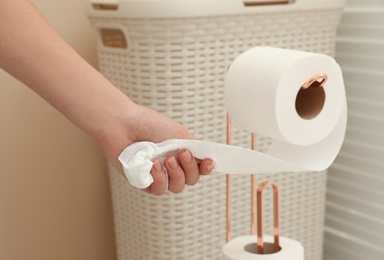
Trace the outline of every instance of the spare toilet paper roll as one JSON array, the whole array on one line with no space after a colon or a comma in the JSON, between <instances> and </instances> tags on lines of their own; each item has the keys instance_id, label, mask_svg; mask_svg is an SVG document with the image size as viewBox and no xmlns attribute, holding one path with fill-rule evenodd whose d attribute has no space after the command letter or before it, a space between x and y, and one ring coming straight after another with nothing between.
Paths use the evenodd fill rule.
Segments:
<instances>
[{"instance_id":1,"label":"spare toilet paper roll","mask_svg":"<svg viewBox=\"0 0 384 260\"><path fill-rule=\"evenodd\" d=\"M257 236L243 236L234 239L224 245L222 250L223 254L223 260L304 260L304 249L300 242L288 238L280 237L280 251L275 253L263 254L256 254L256 246ZM264 236L265 252L268 253L267 247L266 243L273 243L273 236Z\"/></svg>"},{"instance_id":2,"label":"spare toilet paper roll","mask_svg":"<svg viewBox=\"0 0 384 260\"><path fill-rule=\"evenodd\" d=\"M243 148L203 141L189 140L170 140L157 144L146 142L135 143L124 150L119 157L127 178L132 185L139 188L147 188L153 181L150 171L155 159L163 159L167 156L176 154L178 150L185 148L190 149L194 156L199 159L210 158L215 162L215 172L239 174L310 171L321 171L327 168L332 163L340 149L345 134L347 110L344 85L341 71L338 65L332 58L325 55L306 52L265 47L256 47L240 55L232 64L228 70L225 81L225 99L227 110L233 123L246 130L272 138L272 143L267 153L262 153ZM324 74L329 78L322 87L316 83L306 91L301 88L313 75Z\"/></svg>"}]
</instances>

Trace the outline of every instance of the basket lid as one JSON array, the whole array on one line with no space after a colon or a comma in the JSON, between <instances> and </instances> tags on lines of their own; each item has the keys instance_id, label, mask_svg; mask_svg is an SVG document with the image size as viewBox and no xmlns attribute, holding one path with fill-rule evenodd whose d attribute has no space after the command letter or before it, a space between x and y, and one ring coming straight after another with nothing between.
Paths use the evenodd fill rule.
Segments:
<instances>
[{"instance_id":1,"label":"basket lid","mask_svg":"<svg viewBox=\"0 0 384 260\"><path fill-rule=\"evenodd\" d=\"M104 17L141 18L154 18L201 17L227 15L233 15L270 12L287 12L301 10L310 10L340 8L345 5L346 0L254 0L88 0L87 7L87 12L89 16Z\"/></svg>"}]
</instances>

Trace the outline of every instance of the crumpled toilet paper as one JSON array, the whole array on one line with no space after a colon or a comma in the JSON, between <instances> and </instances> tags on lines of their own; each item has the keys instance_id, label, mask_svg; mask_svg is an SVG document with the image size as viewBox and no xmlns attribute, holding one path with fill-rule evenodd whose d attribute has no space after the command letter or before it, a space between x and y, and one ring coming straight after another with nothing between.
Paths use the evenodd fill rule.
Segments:
<instances>
[{"instance_id":1,"label":"crumpled toilet paper","mask_svg":"<svg viewBox=\"0 0 384 260\"><path fill-rule=\"evenodd\" d=\"M242 129L262 135L271 137L272 143L268 151L263 153L244 148L197 140L170 140L156 144L148 142L135 143L125 149L119 157L128 181L134 186L142 189L150 186L153 181L150 171L154 160L159 159L163 160L170 155L174 155L181 149L185 148L190 150L195 157L200 159L211 158L215 164L214 170L219 173L242 174L286 172L319 171L325 170L332 163L339 151L343 141L346 127L347 111L344 84L340 67L331 57L321 54L266 47L256 47L242 54L233 62L228 70L224 84L226 108L232 122ZM325 74L328 78L324 85L314 87L323 89L323 104L319 107L319 98L315 96L308 96L304 112L317 109L317 114L310 118L304 118L297 111L296 101L298 94L302 89L303 84L317 74Z\"/></svg>"}]
</instances>

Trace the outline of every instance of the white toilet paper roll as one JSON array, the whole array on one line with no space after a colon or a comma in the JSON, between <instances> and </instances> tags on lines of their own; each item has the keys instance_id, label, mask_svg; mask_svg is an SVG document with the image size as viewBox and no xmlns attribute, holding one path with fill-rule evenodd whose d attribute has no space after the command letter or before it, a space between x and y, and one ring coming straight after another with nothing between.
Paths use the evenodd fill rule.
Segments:
<instances>
[{"instance_id":1,"label":"white toilet paper roll","mask_svg":"<svg viewBox=\"0 0 384 260\"><path fill-rule=\"evenodd\" d=\"M135 143L124 150L119 157L126 175L131 184L139 188L146 188L154 181L150 173L152 160L175 154L180 149L185 148L190 149L194 156L200 159L211 158L215 161L215 172L238 174L245 173L269 173L287 171L321 171L327 168L332 163L340 149L345 133L347 112L344 85L341 71L337 63L330 57L319 54L266 47L256 47L240 55L232 64L228 70L225 81L225 98L227 110L232 121L243 129L267 136L272 137L272 144L265 154L247 149L203 141L181 140L170 140L157 144L146 142ZM318 86L309 87L306 92L302 87L312 76L324 73L329 78L322 87Z\"/></svg>"},{"instance_id":2,"label":"white toilet paper roll","mask_svg":"<svg viewBox=\"0 0 384 260\"><path fill-rule=\"evenodd\" d=\"M225 98L227 110L233 122L242 129L268 136L274 139L295 145L310 145L323 139L330 134L339 120L345 98L345 90L341 70L337 63L330 57L325 55L300 51L290 50L268 47L256 47L245 52L236 58L228 70L225 80ZM304 97L312 100L304 108L303 115L299 114L296 108L296 100L303 84L316 74L326 74L328 78L323 88L319 87L311 88L316 92L311 96ZM319 114L310 119L312 113L316 113L316 109Z\"/></svg>"},{"instance_id":3,"label":"white toilet paper roll","mask_svg":"<svg viewBox=\"0 0 384 260\"><path fill-rule=\"evenodd\" d=\"M300 242L288 238L280 237L280 251L273 253L268 253L267 248L264 249L267 254L256 254L256 246L257 236L243 236L234 239L224 245L222 250L223 254L223 260L304 260L304 249ZM264 236L264 243L266 248L268 242L271 246L274 238L271 236Z\"/></svg>"},{"instance_id":4,"label":"white toilet paper roll","mask_svg":"<svg viewBox=\"0 0 384 260\"><path fill-rule=\"evenodd\" d=\"M340 67L333 58L322 54L269 47L255 47L238 56L231 65L225 79L225 98L227 111L232 121L242 129L271 137L272 143L267 154L275 158L298 165L304 168L320 171L331 164L339 151L345 136L347 107L344 84ZM317 74L325 74L328 78L324 86L315 88L315 95L302 96L308 101L301 109L301 116L298 112L296 102L303 84ZM324 103L317 98L322 95Z\"/></svg>"}]
</instances>

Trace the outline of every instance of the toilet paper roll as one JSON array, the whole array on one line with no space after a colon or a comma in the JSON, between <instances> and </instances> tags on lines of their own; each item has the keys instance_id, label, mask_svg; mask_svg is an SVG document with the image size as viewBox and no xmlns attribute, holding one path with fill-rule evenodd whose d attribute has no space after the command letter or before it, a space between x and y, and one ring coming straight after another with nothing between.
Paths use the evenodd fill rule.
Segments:
<instances>
[{"instance_id":1,"label":"toilet paper roll","mask_svg":"<svg viewBox=\"0 0 384 260\"><path fill-rule=\"evenodd\" d=\"M345 98L345 92L341 69L333 58L321 54L267 47L257 47L247 51L236 58L228 70L225 80L225 95L226 107L232 121L242 129L268 136L276 140L296 145L310 145L323 139L330 134L339 120ZM317 74L326 74L328 79L323 87L314 87L306 91L314 91L311 96L310 92L305 97L305 90L301 90L304 83ZM299 97L306 100L301 103L303 112L298 110L296 102ZM298 96L299 92L303 96Z\"/></svg>"},{"instance_id":2,"label":"toilet paper roll","mask_svg":"<svg viewBox=\"0 0 384 260\"><path fill-rule=\"evenodd\" d=\"M288 238L280 237L280 251L273 253L268 253L267 247L267 243L272 244L273 242L273 236L264 236L265 250L266 254L256 254L256 246L257 236L243 236L234 239L224 245L222 250L223 254L223 260L304 260L304 249L300 242Z\"/></svg>"},{"instance_id":3,"label":"toilet paper roll","mask_svg":"<svg viewBox=\"0 0 384 260\"><path fill-rule=\"evenodd\" d=\"M142 189L148 187L153 181L150 171L155 159L163 160L166 156L175 155L178 150L185 148L190 149L194 156L199 159L210 158L215 161L215 171L222 173L240 174L312 171L321 171L330 166L339 151L343 141L346 127L347 110L344 85L341 71L338 65L331 57L314 53L265 47L256 47L240 55L232 64L228 70L225 81L225 97L226 107L232 121L242 129L272 138L272 143L267 153L262 153L243 148L203 141L185 140L170 140L157 144L146 142L135 143L124 150L119 157L127 178L132 185ZM318 82L303 91L302 87L309 79L318 74L327 75L328 79L322 87Z\"/></svg>"},{"instance_id":4,"label":"toilet paper roll","mask_svg":"<svg viewBox=\"0 0 384 260\"><path fill-rule=\"evenodd\" d=\"M334 59L328 56L316 53L269 47L255 47L238 56L230 66L225 79L225 99L227 111L231 119L239 128L263 135L271 137L272 143L267 153L273 157L319 171L325 165L330 165L338 153L344 139L346 127L346 118L347 108L344 83L341 70L339 66ZM325 74L328 78L323 87L313 87L314 93L306 95L302 88L303 84L317 74ZM304 102L298 104L299 98ZM312 159L317 158L317 163Z\"/></svg>"}]
</instances>

